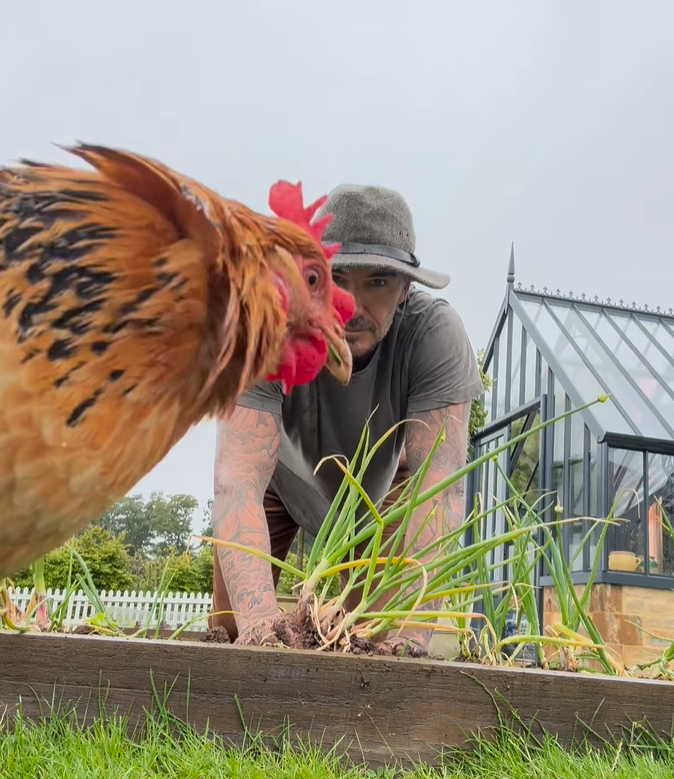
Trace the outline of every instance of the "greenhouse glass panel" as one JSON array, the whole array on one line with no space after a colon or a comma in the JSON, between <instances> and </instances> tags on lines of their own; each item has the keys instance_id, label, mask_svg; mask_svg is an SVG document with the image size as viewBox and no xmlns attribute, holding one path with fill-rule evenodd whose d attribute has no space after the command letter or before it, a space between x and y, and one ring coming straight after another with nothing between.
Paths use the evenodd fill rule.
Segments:
<instances>
[{"instance_id":1,"label":"greenhouse glass panel","mask_svg":"<svg viewBox=\"0 0 674 779\"><path fill-rule=\"evenodd\" d=\"M555 492L554 499L566 510L564 506L563 486L564 482L564 464L565 430L566 423L563 419L554 423L552 427L553 431L553 452L552 475L552 488ZM554 408L553 413L555 417L565 412L565 401L566 395L558 380L554 380Z\"/></svg>"},{"instance_id":2,"label":"greenhouse glass panel","mask_svg":"<svg viewBox=\"0 0 674 779\"><path fill-rule=\"evenodd\" d=\"M650 564L649 572L655 575L662 575L671 577L674 573L674 511L674 457L666 455L650 454L648 458L648 484L649 492L647 497L648 513L648 545Z\"/></svg>"},{"instance_id":3,"label":"greenhouse glass panel","mask_svg":"<svg viewBox=\"0 0 674 779\"><path fill-rule=\"evenodd\" d=\"M651 319L641 318L640 321L651 334L656 342L660 343L670 354L674 354L674 334L671 329L663 322Z\"/></svg>"},{"instance_id":4,"label":"greenhouse glass panel","mask_svg":"<svg viewBox=\"0 0 674 779\"><path fill-rule=\"evenodd\" d=\"M521 349L522 337L523 329L520 320L511 313L513 322L512 329L511 379L510 377L510 401L506 410L508 411L521 405L520 392Z\"/></svg>"},{"instance_id":5,"label":"greenhouse glass panel","mask_svg":"<svg viewBox=\"0 0 674 779\"><path fill-rule=\"evenodd\" d=\"M632 385L619 364L614 361L613 355L595 332L588 327L582 316L576 310L557 307L555 313L561 316L564 311L565 317L562 323L579 348L586 356L608 391L615 397L616 404L623 409L630 422L634 433L657 438L668 438L670 434L647 405L638 391Z\"/></svg>"},{"instance_id":6,"label":"greenhouse glass panel","mask_svg":"<svg viewBox=\"0 0 674 779\"><path fill-rule=\"evenodd\" d=\"M611 448L609 454L610 501L615 504L615 518L621 521L612 527L609 533L611 541L609 551L619 551L631 553L637 557L643 555L642 524L642 499L644 482L643 453ZM617 567L609 562L609 567ZM639 563L635 561L635 570Z\"/></svg>"},{"instance_id":7,"label":"greenhouse glass panel","mask_svg":"<svg viewBox=\"0 0 674 779\"><path fill-rule=\"evenodd\" d=\"M598 519L599 503L598 497L599 491L597 464L598 441L594 435L590 435L589 458L589 517ZM600 538L602 530L601 526L596 526L593 531L589 544L589 556L588 569L590 569L597 553Z\"/></svg>"},{"instance_id":8,"label":"greenhouse glass panel","mask_svg":"<svg viewBox=\"0 0 674 779\"><path fill-rule=\"evenodd\" d=\"M537 512L540 510L538 504L541 493L539 486L540 464L540 442L541 438L540 433L530 435L514 449L512 455L510 480L517 493L522 496L527 504ZM526 417L521 417L512 423L510 437L514 438L523 431ZM540 412L536 412L530 427L534 427L540 423Z\"/></svg>"},{"instance_id":9,"label":"greenhouse glass panel","mask_svg":"<svg viewBox=\"0 0 674 779\"><path fill-rule=\"evenodd\" d=\"M561 365L570 383L583 400L588 403L611 391L606 383L602 384L585 362L581 354L562 331L550 312L540 302L522 298L520 303ZM593 406L591 412L604 430L620 433L635 434L634 430L617 408L613 400L609 398L606 402Z\"/></svg>"},{"instance_id":10,"label":"greenhouse glass panel","mask_svg":"<svg viewBox=\"0 0 674 779\"><path fill-rule=\"evenodd\" d=\"M672 457L649 453L646 457L648 478L646 483L643 467L644 452L629 452L616 449L611 451L610 456L614 494L617 499L616 517L627 521L612 530L612 540L611 549L631 552L637 556L636 572L645 572L643 562L648 556L649 562L648 575L672 577L674 570L674 535L670 518L674 509L674 463ZM623 490L628 490L623 495L619 494Z\"/></svg>"},{"instance_id":11,"label":"greenhouse glass panel","mask_svg":"<svg viewBox=\"0 0 674 779\"><path fill-rule=\"evenodd\" d=\"M540 363L540 369L537 375L537 389L536 396L547 393L548 385L549 366L545 358L541 356Z\"/></svg>"},{"instance_id":12,"label":"greenhouse glass panel","mask_svg":"<svg viewBox=\"0 0 674 779\"><path fill-rule=\"evenodd\" d=\"M507 351L508 347L507 334L507 321L504 325L499 338L498 351L498 363L499 367L497 380L494 387L496 394L496 417L504 416L505 410L506 390L509 378L507 374Z\"/></svg>"},{"instance_id":13,"label":"greenhouse glass panel","mask_svg":"<svg viewBox=\"0 0 674 779\"><path fill-rule=\"evenodd\" d=\"M537 390L537 348L533 339L527 334L527 344L526 365L525 396L522 404L530 402L536 399L540 393Z\"/></svg>"},{"instance_id":14,"label":"greenhouse glass panel","mask_svg":"<svg viewBox=\"0 0 674 779\"><path fill-rule=\"evenodd\" d=\"M579 414L574 414L570 418L569 479L569 505L565 512L565 517L581 517L585 516L584 506L585 496L584 473L585 433L585 425L582 418ZM580 520L570 525L569 529L570 537L570 558L572 559L581 546L582 540L588 528L586 522ZM583 570L583 554L579 553L571 568L575 571Z\"/></svg>"},{"instance_id":15,"label":"greenhouse glass panel","mask_svg":"<svg viewBox=\"0 0 674 779\"><path fill-rule=\"evenodd\" d=\"M624 335L634 346L645 362L650 365L661 382L670 387L674 386L674 351L668 353L664 345L654 342L645 330L642 323L629 316L612 316L611 321L616 324Z\"/></svg>"},{"instance_id":16,"label":"greenhouse glass panel","mask_svg":"<svg viewBox=\"0 0 674 779\"><path fill-rule=\"evenodd\" d=\"M655 368L645 361L645 354L639 351L636 345L626 340L626 334L613 323L615 318L600 316L596 325L596 333L619 363L622 369L637 386L636 394L641 395L640 406L648 412L649 401L653 407L650 411L651 418L659 414L666 419L655 419L658 426L653 433L645 432L638 419L635 420L643 434L662 438L662 426L669 425L669 429L665 429L665 437L674 437L674 432L667 420L674 422L674 393L669 394L665 376L659 376ZM670 382L674 377L674 369L665 373L671 373Z\"/></svg>"}]
</instances>

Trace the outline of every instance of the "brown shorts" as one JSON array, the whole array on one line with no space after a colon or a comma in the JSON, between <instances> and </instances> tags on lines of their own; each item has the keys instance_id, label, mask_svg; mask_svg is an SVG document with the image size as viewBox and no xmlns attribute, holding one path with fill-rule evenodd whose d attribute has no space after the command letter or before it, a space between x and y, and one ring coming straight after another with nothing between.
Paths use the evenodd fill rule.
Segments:
<instances>
[{"instance_id":1,"label":"brown shorts","mask_svg":"<svg viewBox=\"0 0 674 779\"><path fill-rule=\"evenodd\" d=\"M285 559L299 530L298 526L274 491L269 487L265 494L263 504L270 537L271 555L280 560ZM213 599L212 612L231 611L231 605L218 560L218 556L214 553ZM224 626L233 642L238 637L238 632L233 614L218 614L209 618L209 627ZM399 486L410 476L404 451L391 487L392 490ZM281 572L280 568L272 564L273 585L277 587ZM400 490L395 490L384 502L382 508L385 508L395 502ZM356 606L359 595L357 590L353 597L347 600L346 607L350 610ZM388 538L395 531L397 524L385 528L384 538ZM363 554L366 544L356 547L356 557ZM348 581L348 572L342 574L342 582Z\"/></svg>"}]
</instances>

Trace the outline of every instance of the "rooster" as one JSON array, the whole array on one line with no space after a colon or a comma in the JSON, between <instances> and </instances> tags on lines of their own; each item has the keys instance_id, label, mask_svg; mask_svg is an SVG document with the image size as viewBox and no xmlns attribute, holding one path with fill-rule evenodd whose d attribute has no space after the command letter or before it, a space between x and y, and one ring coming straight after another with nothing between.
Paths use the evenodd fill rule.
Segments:
<instances>
[{"instance_id":1,"label":"rooster","mask_svg":"<svg viewBox=\"0 0 674 779\"><path fill-rule=\"evenodd\" d=\"M305 208L300 185L279 182L270 189L269 204L274 216L261 215L146 157L106 147L81 144L63 148L89 163L93 171L24 161L0 171L0 579L9 576L68 540L122 497L169 452L191 427L209 416L228 417L244 389L261 381L280 381L286 394L294 386L312 381L324 367L345 385L351 378L351 354L343 338L344 326L354 313L354 299L332 283L329 261L338 247L321 245L321 236L331 216L311 222L325 197Z\"/></svg>"}]
</instances>

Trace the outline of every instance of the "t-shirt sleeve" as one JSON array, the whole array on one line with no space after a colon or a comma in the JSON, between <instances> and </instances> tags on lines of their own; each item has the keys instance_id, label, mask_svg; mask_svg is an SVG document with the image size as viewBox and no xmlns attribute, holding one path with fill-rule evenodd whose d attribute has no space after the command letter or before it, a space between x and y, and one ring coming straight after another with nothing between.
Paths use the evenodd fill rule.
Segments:
<instances>
[{"instance_id":1,"label":"t-shirt sleeve","mask_svg":"<svg viewBox=\"0 0 674 779\"><path fill-rule=\"evenodd\" d=\"M437 301L430 311L412 344L409 373L408 413L423 412L471 401L483 395L484 389L479 373L476 356L462 320L458 313L446 301Z\"/></svg>"},{"instance_id":2,"label":"t-shirt sleeve","mask_svg":"<svg viewBox=\"0 0 674 779\"><path fill-rule=\"evenodd\" d=\"M283 403L283 394L279 382L262 382L250 388L243 393L237 402L237 405L258 411L269 412L281 418Z\"/></svg>"}]
</instances>

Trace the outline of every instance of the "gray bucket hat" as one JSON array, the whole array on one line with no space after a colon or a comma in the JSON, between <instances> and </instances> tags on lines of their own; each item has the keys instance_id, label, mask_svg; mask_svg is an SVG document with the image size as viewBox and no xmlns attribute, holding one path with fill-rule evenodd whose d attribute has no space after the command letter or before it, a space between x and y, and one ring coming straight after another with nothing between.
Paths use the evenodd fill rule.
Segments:
<instances>
[{"instance_id":1,"label":"gray bucket hat","mask_svg":"<svg viewBox=\"0 0 674 779\"><path fill-rule=\"evenodd\" d=\"M324 232L322 240L327 244L334 242L341 242L341 249L332 259L333 267L349 268L360 267L389 270L402 274L423 285L433 289L442 289L450 283L450 276L422 268L415 254L416 239L411 211L402 196L394 191L383 187L346 184L333 189L319 212L318 217L331 213L335 216Z\"/></svg>"}]
</instances>

